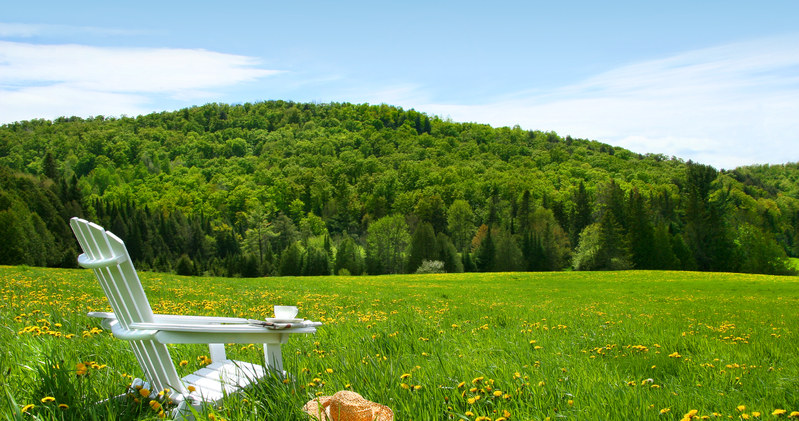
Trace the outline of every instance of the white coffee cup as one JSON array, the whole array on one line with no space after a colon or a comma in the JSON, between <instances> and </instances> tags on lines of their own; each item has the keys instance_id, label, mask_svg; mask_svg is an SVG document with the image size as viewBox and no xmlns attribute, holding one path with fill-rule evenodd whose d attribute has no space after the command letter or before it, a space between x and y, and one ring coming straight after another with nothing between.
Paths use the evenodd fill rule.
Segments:
<instances>
[{"instance_id":1,"label":"white coffee cup","mask_svg":"<svg viewBox=\"0 0 799 421\"><path fill-rule=\"evenodd\" d=\"M295 318L298 312L298 308L295 306L274 306L275 319L279 319L286 320Z\"/></svg>"}]
</instances>

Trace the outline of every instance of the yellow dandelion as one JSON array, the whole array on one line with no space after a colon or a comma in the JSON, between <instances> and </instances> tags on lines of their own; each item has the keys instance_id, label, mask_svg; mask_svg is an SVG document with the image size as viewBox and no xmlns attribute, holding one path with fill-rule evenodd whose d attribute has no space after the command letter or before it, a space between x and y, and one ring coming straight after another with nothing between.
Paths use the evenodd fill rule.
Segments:
<instances>
[{"instance_id":1,"label":"yellow dandelion","mask_svg":"<svg viewBox=\"0 0 799 421\"><path fill-rule=\"evenodd\" d=\"M779 416L784 415L787 411L783 409L775 409L772 413L773 416Z\"/></svg>"},{"instance_id":2,"label":"yellow dandelion","mask_svg":"<svg viewBox=\"0 0 799 421\"><path fill-rule=\"evenodd\" d=\"M192 385L189 385L187 388L189 392L193 392L196 391L196 387Z\"/></svg>"},{"instance_id":3,"label":"yellow dandelion","mask_svg":"<svg viewBox=\"0 0 799 421\"><path fill-rule=\"evenodd\" d=\"M58 405L59 409L64 410L68 409L70 407L66 404L62 404L64 403Z\"/></svg>"},{"instance_id":4,"label":"yellow dandelion","mask_svg":"<svg viewBox=\"0 0 799 421\"><path fill-rule=\"evenodd\" d=\"M471 411L467 411L463 414L465 415L469 417L475 416L473 415L475 414L471 412Z\"/></svg>"},{"instance_id":5,"label":"yellow dandelion","mask_svg":"<svg viewBox=\"0 0 799 421\"><path fill-rule=\"evenodd\" d=\"M401 388L405 389L409 389L411 387L408 384L404 383L400 384Z\"/></svg>"},{"instance_id":6,"label":"yellow dandelion","mask_svg":"<svg viewBox=\"0 0 799 421\"><path fill-rule=\"evenodd\" d=\"M405 379L406 379L412 375L409 373L405 373L401 375L400 378L404 380Z\"/></svg>"},{"instance_id":7,"label":"yellow dandelion","mask_svg":"<svg viewBox=\"0 0 799 421\"><path fill-rule=\"evenodd\" d=\"M499 390L497 390L493 392L493 396L498 397L502 396L503 394L503 392Z\"/></svg>"},{"instance_id":8,"label":"yellow dandelion","mask_svg":"<svg viewBox=\"0 0 799 421\"><path fill-rule=\"evenodd\" d=\"M43 403L50 403L55 401L56 400L54 397L48 396L41 399L42 404Z\"/></svg>"},{"instance_id":9,"label":"yellow dandelion","mask_svg":"<svg viewBox=\"0 0 799 421\"><path fill-rule=\"evenodd\" d=\"M736 407L737 411L742 412L746 410L746 406L744 405L740 405Z\"/></svg>"},{"instance_id":10,"label":"yellow dandelion","mask_svg":"<svg viewBox=\"0 0 799 421\"><path fill-rule=\"evenodd\" d=\"M326 373L331 374L335 371L331 368L327 368L326 371Z\"/></svg>"},{"instance_id":11,"label":"yellow dandelion","mask_svg":"<svg viewBox=\"0 0 799 421\"><path fill-rule=\"evenodd\" d=\"M799 411L792 411L789 415L788 417L791 418L799 418Z\"/></svg>"},{"instance_id":12,"label":"yellow dandelion","mask_svg":"<svg viewBox=\"0 0 799 421\"><path fill-rule=\"evenodd\" d=\"M162 406L159 402L155 400L151 400L149 403L149 405L154 411L158 411L161 410Z\"/></svg>"},{"instance_id":13,"label":"yellow dandelion","mask_svg":"<svg viewBox=\"0 0 799 421\"><path fill-rule=\"evenodd\" d=\"M670 408L664 408L659 411L661 415L662 414L665 414L669 412L670 412Z\"/></svg>"},{"instance_id":14,"label":"yellow dandelion","mask_svg":"<svg viewBox=\"0 0 799 421\"><path fill-rule=\"evenodd\" d=\"M179 364L182 368L182 366L186 366L188 363L188 361L186 360L181 360Z\"/></svg>"},{"instance_id":15,"label":"yellow dandelion","mask_svg":"<svg viewBox=\"0 0 799 421\"><path fill-rule=\"evenodd\" d=\"M419 390L423 387L420 385L416 385L412 388L415 390Z\"/></svg>"},{"instance_id":16,"label":"yellow dandelion","mask_svg":"<svg viewBox=\"0 0 799 421\"><path fill-rule=\"evenodd\" d=\"M25 413L34 408L36 406L33 404L29 404L22 407L21 412Z\"/></svg>"},{"instance_id":17,"label":"yellow dandelion","mask_svg":"<svg viewBox=\"0 0 799 421\"><path fill-rule=\"evenodd\" d=\"M143 388L139 390L140 395L145 398L149 396L151 392L150 391L149 389Z\"/></svg>"},{"instance_id":18,"label":"yellow dandelion","mask_svg":"<svg viewBox=\"0 0 799 421\"><path fill-rule=\"evenodd\" d=\"M761 413L757 411L753 411L751 415L756 418L759 418L761 415Z\"/></svg>"}]
</instances>

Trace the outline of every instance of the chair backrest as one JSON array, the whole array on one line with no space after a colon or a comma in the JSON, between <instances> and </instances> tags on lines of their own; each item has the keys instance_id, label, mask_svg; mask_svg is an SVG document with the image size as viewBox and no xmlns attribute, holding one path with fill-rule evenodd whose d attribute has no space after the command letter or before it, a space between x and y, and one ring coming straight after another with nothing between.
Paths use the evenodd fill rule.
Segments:
<instances>
[{"instance_id":1,"label":"chair backrest","mask_svg":"<svg viewBox=\"0 0 799 421\"><path fill-rule=\"evenodd\" d=\"M121 326L127 330L131 323L142 322L152 323L154 319L152 310L123 241L113 234L104 230L101 226L79 218L71 218L70 225L84 253L78 257L79 265L93 270ZM138 361L145 372L146 379L154 385L154 390L158 391L169 388L178 393L187 393L178 376L166 345L150 340L130 341Z\"/></svg>"},{"instance_id":2,"label":"chair backrest","mask_svg":"<svg viewBox=\"0 0 799 421\"><path fill-rule=\"evenodd\" d=\"M106 231L99 225L77 218L72 218L70 224L84 252L79 258L79 265L93 269L102 288L117 318L122 326L127 329L131 323L140 322L153 322L153 313L140 281L131 261L123 241L111 233Z\"/></svg>"}]
</instances>

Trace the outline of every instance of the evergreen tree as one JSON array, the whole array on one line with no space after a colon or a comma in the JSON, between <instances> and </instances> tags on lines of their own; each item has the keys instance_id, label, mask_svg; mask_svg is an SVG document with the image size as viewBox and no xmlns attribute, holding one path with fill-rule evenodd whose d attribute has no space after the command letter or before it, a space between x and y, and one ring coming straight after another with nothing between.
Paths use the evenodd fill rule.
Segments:
<instances>
[{"instance_id":1,"label":"evergreen tree","mask_svg":"<svg viewBox=\"0 0 799 421\"><path fill-rule=\"evenodd\" d=\"M408 255L408 262L407 273L414 273L424 260L440 260L439 255L439 250L433 226L428 222L422 222L417 228L411 239Z\"/></svg>"},{"instance_id":2,"label":"evergreen tree","mask_svg":"<svg viewBox=\"0 0 799 421\"><path fill-rule=\"evenodd\" d=\"M346 269L351 275L360 275L363 271L363 263L361 255L357 245L353 239L349 236L345 236L339 246L336 255L334 269L334 274L339 274L342 269Z\"/></svg>"},{"instance_id":3,"label":"evergreen tree","mask_svg":"<svg viewBox=\"0 0 799 421\"><path fill-rule=\"evenodd\" d=\"M734 270L732 256L733 244L729 238L724 219L722 204L711 202L710 197L713 183L717 176L716 170L709 166L696 164L689 161L686 166L686 174L685 195L686 199L685 212L686 221L685 232L686 243L692 252L694 261L698 270L705 271Z\"/></svg>"},{"instance_id":4,"label":"evergreen tree","mask_svg":"<svg viewBox=\"0 0 799 421\"><path fill-rule=\"evenodd\" d=\"M590 198L583 182L581 181L575 194L573 199L574 203L574 207L571 214L569 230L571 244L577 244L579 239L579 235L586 227L592 223L591 218L591 203Z\"/></svg>"},{"instance_id":5,"label":"evergreen tree","mask_svg":"<svg viewBox=\"0 0 799 421\"><path fill-rule=\"evenodd\" d=\"M486 231L485 238L480 243L475 255L475 266L479 272L490 272L494 270L494 261L496 254L496 249L490 227Z\"/></svg>"},{"instance_id":6,"label":"evergreen tree","mask_svg":"<svg viewBox=\"0 0 799 421\"><path fill-rule=\"evenodd\" d=\"M526 265L526 271L540 271L547 270L546 256L542 239L534 232L531 231L526 234L523 234L521 252Z\"/></svg>"},{"instance_id":7,"label":"evergreen tree","mask_svg":"<svg viewBox=\"0 0 799 421\"><path fill-rule=\"evenodd\" d=\"M459 273L464 271L463 263L454 245L447 235L440 233L436 237L438 253L437 254L439 258L444 264L444 270L448 273Z\"/></svg>"},{"instance_id":8,"label":"evergreen tree","mask_svg":"<svg viewBox=\"0 0 799 421\"><path fill-rule=\"evenodd\" d=\"M530 191L526 190L522 193L522 198L518 208L517 215L518 224L520 233L525 236L530 233L532 224L532 216L533 206Z\"/></svg>"},{"instance_id":9,"label":"evergreen tree","mask_svg":"<svg viewBox=\"0 0 799 421\"><path fill-rule=\"evenodd\" d=\"M670 270L677 270L681 268L681 263L673 249L672 239L667 226L664 224L658 224L653 230L651 265L651 269Z\"/></svg>"},{"instance_id":10,"label":"evergreen tree","mask_svg":"<svg viewBox=\"0 0 799 421\"><path fill-rule=\"evenodd\" d=\"M280 276L298 276L302 275L303 265L303 260L305 252L300 242L295 240L282 254L280 264Z\"/></svg>"},{"instance_id":11,"label":"evergreen tree","mask_svg":"<svg viewBox=\"0 0 799 421\"><path fill-rule=\"evenodd\" d=\"M558 223L551 210L543 208L538 208L532 214L532 224L528 234L522 237L522 253L525 264L526 270L539 270L546 271L561 270L566 264L569 252L569 242L566 234Z\"/></svg>"},{"instance_id":12,"label":"evergreen tree","mask_svg":"<svg viewBox=\"0 0 799 421\"><path fill-rule=\"evenodd\" d=\"M472 258L472 253L466 251L462 253L461 258L464 272L475 272L477 269L475 264Z\"/></svg>"},{"instance_id":13,"label":"evergreen tree","mask_svg":"<svg viewBox=\"0 0 799 421\"><path fill-rule=\"evenodd\" d=\"M632 268L632 257L621 225L617 223L613 212L605 212L600 222L600 238L599 265L599 269L617 270L628 269Z\"/></svg>"},{"instance_id":14,"label":"evergreen tree","mask_svg":"<svg viewBox=\"0 0 799 421\"><path fill-rule=\"evenodd\" d=\"M303 275L308 276L323 276L330 275L330 271L328 255L324 249L316 245L312 245L308 247L303 260Z\"/></svg>"},{"instance_id":15,"label":"evergreen tree","mask_svg":"<svg viewBox=\"0 0 799 421\"><path fill-rule=\"evenodd\" d=\"M241 276L248 278L253 278L257 277L261 275L258 260L254 255L247 255L241 257Z\"/></svg>"},{"instance_id":16,"label":"evergreen tree","mask_svg":"<svg viewBox=\"0 0 799 421\"><path fill-rule=\"evenodd\" d=\"M514 237L509 231L499 230L497 236L493 265L489 269L493 271L506 272L519 271L524 269L522 253L518 246Z\"/></svg>"},{"instance_id":17,"label":"evergreen tree","mask_svg":"<svg viewBox=\"0 0 799 421\"><path fill-rule=\"evenodd\" d=\"M654 232L643 198L636 189L629 192L628 207L628 239L631 253L633 266L638 269L654 269L656 266L655 262L656 254L654 236Z\"/></svg>"}]
</instances>

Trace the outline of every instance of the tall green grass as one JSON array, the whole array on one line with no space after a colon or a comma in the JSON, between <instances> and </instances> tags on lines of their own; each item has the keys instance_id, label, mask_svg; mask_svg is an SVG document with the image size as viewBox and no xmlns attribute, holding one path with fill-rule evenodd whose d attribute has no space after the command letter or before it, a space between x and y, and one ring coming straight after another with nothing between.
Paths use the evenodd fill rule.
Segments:
<instances>
[{"instance_id":1,"label":"tall green grass","mask_svg":"<svg viewBox=\"0 0 799 421\"><path fill-rule=\"evenodd\" d=\"M303 317L325 322L315 335L294 335L284 349L284 362L292 381L270 378L198 418L297 420L308 418L299 410L309 399L348 388L393 409L397 420L502 420L611 419L675 420L695 409L698 417L782 419L799 410L799 355L797 351L799 319L799 279L792 277L710 273L629 271L625 272L526 273L255 279L191 278L144 272L140 276L156 313L270 317L273 304L297 304ZM5 418L39 419L155 419L155 410L122 402L93 406L97 401L123 393L131 378L143 375L126 343L98 330L98 323L84 314L108 308L91 271L0 267L0 324L2 387L8 392L0 400ZM182 376L197 369L208 348L198 345L173 345L170 352ZM232 358L261 361L258 345L238 344L227 347ZM75 373L78 362L95 362L85 375ZM788 411L783 415L771 415L777 408ZM22 413L24 405L36 405ZM54 402L41 402L50 395Z\"/></svg>"}]
</instances>

